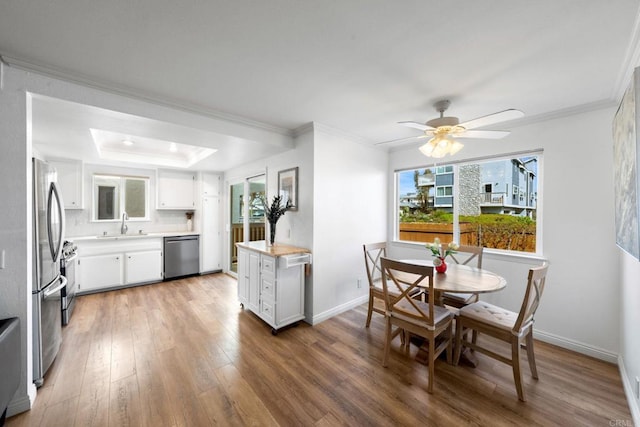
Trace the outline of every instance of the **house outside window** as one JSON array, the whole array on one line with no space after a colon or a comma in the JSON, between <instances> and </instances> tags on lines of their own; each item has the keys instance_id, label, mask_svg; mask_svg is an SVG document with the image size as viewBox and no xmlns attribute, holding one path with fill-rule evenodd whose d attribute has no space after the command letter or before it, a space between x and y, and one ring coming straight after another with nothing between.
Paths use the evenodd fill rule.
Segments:
<instances>
[{"instance_id":1,"label":"house outside window","mask_svg":"<svg viewBox=\"0 0 640 427\"><path fill-rule=\"evenodd\" d=\"M437 236L444 243L456 241L462 244L479 245L491 249L531 253L541 253L539 238L537 205L539 192L539 166L541 152L519 157L508 157L407 170L397 171L398 215L396 219L396 240L411 242L432 242ZM408 203L407 194L421 194Z\"/></svg>"}]
</instances>

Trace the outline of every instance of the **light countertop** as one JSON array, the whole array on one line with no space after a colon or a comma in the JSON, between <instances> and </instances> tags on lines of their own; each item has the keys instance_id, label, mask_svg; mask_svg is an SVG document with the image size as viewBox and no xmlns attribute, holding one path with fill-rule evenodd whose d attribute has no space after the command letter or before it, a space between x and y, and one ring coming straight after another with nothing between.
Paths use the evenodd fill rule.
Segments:
<instances>
[{"instance_id":1,"label":"light countertop","mask_svg":"<svg viewBox=\"0 0 640 427\"><path fill-rule=\"evenodd\" d=\"M90 241L94 240L97 241L120 240L136 239L155 238L160 238L174 236L179 236L200 235L196 232L190 232L182 231L180 232L166 232L136 233L131 232L124 235L120 234L95 235L87 236L72 236L66 237L66 240L75 242L82 241Z\"/></svg>"},{"instance_id":2,"label":"light countertop","mask_svg":"<svg viewBox=\"0 0 640 427\"><path fill-rule=\"evenodd\" d=\"M264 241L240 242L235 244L238 247L259 252L276 257L304 253L312 253L307 249L288 245L277 243L271 246L269 245Z\"/></svg>"}]
</instances>

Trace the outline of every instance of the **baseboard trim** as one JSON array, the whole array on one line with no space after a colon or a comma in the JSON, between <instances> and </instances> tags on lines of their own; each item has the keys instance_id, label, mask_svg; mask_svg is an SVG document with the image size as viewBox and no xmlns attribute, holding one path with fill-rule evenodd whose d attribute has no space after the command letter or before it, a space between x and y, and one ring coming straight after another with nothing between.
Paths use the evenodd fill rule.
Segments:
<instances>
[{"instance_id":1,"label":"baseboard trim","mask_svg":"<svg viewBox=\"0 0 640 427\"><path fill-rule=\"evenodd\" d=\"M627 400L632 417L633 425L640 426L640 407L638 403L638 399L634 396L633 386L630 380L626 370L623 357L620 355L618 358L618 364L622 380L626 398ZM626 424L619 424L622 425L628 425Z\"/></svg>"},{"instance_id":2,"label":"baseboard trim","mask_svg":"<svg viewBox=\"0 0 640 427\"><path fill-rule=\"evenodd\" d=\"M313 316L311 320L311 324L315 325L324 321L332 317L347 311L365 303L369 301L369 296L367 292L367 294L347 302L323 312Z\"/></svg>"},{"instance_id":3,"label":"baseboard trim","mask_svg":"<svg viewBox=\"0 0 640 427\"><path fill-rule=\"evenodd\" d=\"M7 418L29 410L30 410L32 406L35 399L35 385L33 395L28 394L16 397L12 400L7 408Z\"/></svg>"},{"instance_id":4,"label":"baseboard trim","mask_svg":"<svg viewBox=\"0 0 640 427\"><path fill-rule=\"evenodd\" d=\"M618 364L618 354L613 352L592 346L547 332L534 329L534 338L547 343L551 344L589 356L615 364Z\"/></svg>"},{"instance_id":5,"label":"baseboard trim","mask_svg":"<svg viewBox=\"0 0 640 427\"><path fill-rule=\"evenodd\" d=\"M547 332L534 329L534 337L539 340L554 345L614 364L618 364L618 354L613 352L589 345ZM353 300L347 302L323 312L313 316L310 323L313 325L320 323L332 317L354 308L364 303L368 302L368 295L364 295Z\"/></svg>"}]
</instances>

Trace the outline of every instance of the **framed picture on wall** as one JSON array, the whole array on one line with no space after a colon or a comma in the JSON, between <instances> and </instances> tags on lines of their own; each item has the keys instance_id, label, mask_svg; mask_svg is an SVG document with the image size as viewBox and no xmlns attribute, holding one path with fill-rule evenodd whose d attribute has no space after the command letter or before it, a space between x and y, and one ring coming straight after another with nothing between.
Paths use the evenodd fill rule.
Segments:
<instances>
[{"instance_id":1,"label":"framed picture on wall","mask_svg":"<svg viewBox=\"0 0 640 427\"><path fill-rule=\"evenodd\" d=\"M289 169L283 170L278 172L278 193L285 204L288 199L292 205L291 211L298 211L298 167Z\"/></svg>"},{"instance_id":2,"label":"framed picture on wall","mask_svg":"<svg viewBox=\"0 0 640 427\"><path fill-rule=\"evenodd\" d=\"M640 147L637 131L639 124L635 111L640 107L640 68L637 68L625 93L613 121L614 159L614 194L615 210L616 244L622 249L637 259L640 259L640 202L638 192L640 185L640 175L638 171L638 165L640 161Z\"/></svg>"}]
</instances>

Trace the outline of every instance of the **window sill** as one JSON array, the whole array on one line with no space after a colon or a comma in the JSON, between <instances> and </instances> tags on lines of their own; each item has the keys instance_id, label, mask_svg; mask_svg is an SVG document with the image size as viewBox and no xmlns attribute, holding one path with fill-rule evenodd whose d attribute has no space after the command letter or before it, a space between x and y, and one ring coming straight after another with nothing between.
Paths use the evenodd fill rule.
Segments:
<instances>
[{"instance_id":1,"label":"window sill","mask_svg":"<svg viewBox=\"0 0 640 427\"><path fill-rule=\"evenodd\" d=\"M483 257L499 260L514 262L529 263L533 261L538 262L548 262L547 258L538 254L509 251L485 248L483 252ZM394 240L390 243L394 246L409 249L414 249L425 248L425 243L421 242L411 242Z\"/></svg>"}]
</instances>

